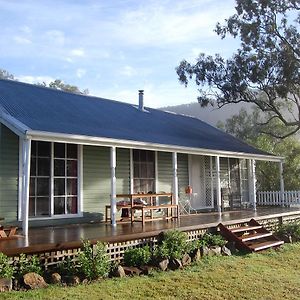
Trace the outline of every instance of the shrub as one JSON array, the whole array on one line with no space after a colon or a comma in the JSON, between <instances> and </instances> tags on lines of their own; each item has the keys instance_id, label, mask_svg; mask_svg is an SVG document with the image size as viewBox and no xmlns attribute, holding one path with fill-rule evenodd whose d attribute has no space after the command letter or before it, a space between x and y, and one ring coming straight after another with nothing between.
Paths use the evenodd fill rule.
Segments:
<instances>
[{"instance_id":1,"label":"shrub","mask_svg":"<svg viewBox=\"0 0 300 300\"><path fill-rule=\"evenodd\" d=\"M158 239L158 245L155 250L154 253L154 257L158 258L159 259L166 259L164 258L173 259L181 259L183 256L188 250L188 246L187 237L186 233L178 231L179 230L172 230L165 232L161 233Z\"/></svg>"},{"instance_id":2,"label":"shrub","mask_svg":"<svg viewBox=\"0 0 300 300\"><path fill-rule=\"evenodd\" d=\"M62 275L70 276L78 273L78 269L74 261L69 257L68 257L58 265L58 272Z\"/></svg>"},{"instance_id":3,"label":"shrub","mask_svg":"<svg viewBox=\"0 0 300 300\"><path fill-rule=\"evenodd\" d=\"M276 232L277 235L284 238L288 239L289 242L295 242L300 240L300 223L298 222L290 222L292 223L283 224L279 226Z\"/></svg>"},{"instance_id":4,"label":"shrub","mask_svg":"<svg viewBox=\"0 0 300 300\"><path fill-rule=\"evenodd\" d=\"M79 264L79 269L89 280L96 279L100 277L107 277L110 270L110 262L107 255L106 251L106 247L104 243L98 242L93 248L88 240L83 243L83 248L81 252L80 252L78 256Z\"/></svg>"},{"instance_id":5,"label":"shrub","mask_svg":"<svg viewBox=\"0 0 300 300\"><path fill-rule=\"evenodd\" d=\"M217 234L205 233L202 237L201 239L205 245L206 245L210 247L214 246L218 246L222 247L222 246L226 245L227 241L219 234Z\"/></svg>"},{"instance_id":6,"label":"shrub","mask_svg":"<svg viewBox=\"0 0 300 300\"><path fill-rule=\"evenodd\" d=\"M35 255L28 257L26 255L22 253L23 254L20 254L18 263L17 264L17 273L18 277L22 277L24 274L32 272L42 275L42 268L40 264L39 258Z\"/></svg>"},{"instance_id":7,"label":"shrub","mask_svg":"<svg viewBox=\"0 0 300 300\"><path fill-rule=\"evenodd\" d=\"M202 239L197 239L199 240L195 240L188 243L187 250L188 253L191 253L198 249L200 249L207 245L206 241Z\"/></svg>"},{"instance_id":8,"label":"shrub","mask_svg":"<svg viewBox=\"0 0 300 300\"><path fill-rule=\"evenodd\" d=\"M9 279L13 278L14 270L15 270L14 266L10 264L9 259L6 255L1 252L0 253L0 278L5 278Z\"/></svg>"},{"instance_id":9,"label":"shrub","mask_svg":"<svg viewBox=\"0 0 300 300\"><path fill-rule=\"evenodd\" d=\"M125 265L129 266L133 266L138 267L145 265L150 262L151 256L151 252L149 246L146 246L141 248L137 248L127 249L124 253L124 261Z\"/></svg>"}]
</instances>

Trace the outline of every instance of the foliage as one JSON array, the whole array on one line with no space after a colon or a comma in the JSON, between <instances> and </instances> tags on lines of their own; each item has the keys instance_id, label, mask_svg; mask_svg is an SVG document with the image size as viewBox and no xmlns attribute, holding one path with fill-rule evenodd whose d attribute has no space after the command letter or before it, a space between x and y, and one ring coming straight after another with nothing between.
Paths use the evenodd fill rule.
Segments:
<instances>
[{"instance_id":1,"label":"foliage","mask_svg":"<svg viewBox=\"0 0 300 300\"><path fill-rule=\"evenodd\" d=\"M223 123L219 122L218 127L229 133L262 150L275 155L285 157L284 172L283 174L285 183L285 188L288 190L296 190L300 189L300 142L296 136L291 136L283 140L269 135L262 132L265 127L258 124L262 122L263 118L262 114L255 110L248 112L243 109L238 114L228 119ZM267 191L280 189L279 170L278 164L266 161L257 161L256 175L257 177L257 189ZM274 120L272 125L266 125L269 127L278 128L275 131L284 133L285 129Z\"/></svg>"},{"instance_id":2,"label":"foliage","mask_svg":"<svg viewBox=\"0 0 300 300\"><path fill-rule=\"evenodd\" d=\"M194 252L195 250L200 249L206 246L207 246L207 244L205 240L203 239L196 239L198 240L194 240L188 243L187 248L187 252L190 253Z\"/></svg>"},{"instance_id":3,"label":"foliage","mask_svg":"<svg viewBox=\"0 0 300 300\"><path fill-rule=\"evenodd\" d=\"M6 79L15 80L14 76L12 74L5 70L0 68L0 79Z\"/></svg>"},{"instance_id":4,"label":"foliage","mask_svg":"<svg viewBox=\"0 0 300 300\"><path fill-rule=\"evenodd\" d=\"M204 243L205 244L210 247L213 246L218 246L222 247L222 246L226 245L227 241L219 234L216 234L206 233L202 236L201 240L202 239Z\"/></svg>"},{"instance_id":5,"label":"foliage","mask_svg":"<svg viewBox=\"0 0 300 300\"><path fill-rule=\"evenodd\" d=\"M0 253L0 278L5 278L9 279L13 278L13 276L15 268L10 264L9 259L6 255L1 252Z\"/></svg>"},{"instance_id":6,"label":"foliage","mask_svg":"<svg viewBox=\"0 0 300 300\"><path fill-rule=\"evenodd\" d=\"M106 252L106 244L99 242L92 247L89 241L83 242L83 247L82 251L78 254L79 265L79 269L89 280L96 279L100 277L107 277L110 269L110 262Z\"/></svg>"},{"instance_id":7,"label":"foliage","mask_svg":"<svg viewBox=\"0 0 300 300\"><path fill-rule=\"evenodd\" d=\"M29 257L22 253L21 255L20 253L19 260L17 266L17 276L20 277L27 273L33 272L41 275L42 273L42 268L39 259L36 255Z\"/></svg>"},{"instance_id":8,"label":"foliage","mask_svg":"<svg viewBox=\"0 0 300 300\"><path fill-rule=\"evenodd\" d=\"M86 95L90 93L89 92L88 89L83 90L81 91L77 86L68 84L59 79L55 79L55 80L51 82L47 85L45 82L39 83L37 84L39 85L56 89L72 93L78 94L82 94Z\"/></svg>"},{"instance_id":9,"label":"foliage","mask_svg":"<svg viewBox=\"0 0 300 300\"><path fill-rule=\"evenodd\" d=\"M144 246L146 247L139 248L135 248L127 249L124 253L124 261L125 265L129 266L133 266L138 267L145 265L150 261L152 255L149 246Z\"/></svg>"},{"instance_id":10,"label":"foliage","mask_svg":"<svg viewBox=\"0 0 300 300\"><path fill-rule=\"evenodd\" d=\"M188 248L187 236L186 233L176 230L169 230L171 231L162 232L159 237L158 240L158 245L154 251L154 252L153 256L160 259L168 258L171 259L181 259L186 252L187 252Z\"/></svg>"},{"instance_id":11,"label":"foliage","mask_svg":"<svg viewBox=\"0 0 300 300\"><path fill-rule=\"evenodd\" d=\"M212 56L201 53L194 64L190 64L184 59L176 69L180 82L187 85L189 81L195 78L196 85L200 86L198 100L201 106L213 105L220 107L232 103L246 102L252 103L261 111L267 113L267 123L280 120L281 125L287 126L288 132L283 133L273 130L269 133L275 136L286 137L300 129L300 89L299 85L300 79L300 35L298 31L300 22L300 8L299 1L292 0L278 1L253 0L253 1L236 0L236 13L225 21L225 26L218 23L215 31L222 39L228 36L241 39L240 46L230 58L226 59L218 54Z\"/></svg>"},{"instance_id":12,"label":"foliage","mask_svg":"<svg viewBox=\"0 0 300 300\"><path fill-rule=\"evenodd\" d=\"M65 275L70 276L78 273L78 268L74 261L69 257L68 257L58 265L58 270L61 275Z\"/></svg>"},{"instance_id":13,"label":"foliage","mask_svg":"<svg viewBox=\"0 0 300 300\"><path fill-rule=\"evenodd\" d=\"M297 222L293 222L280 225L276 231L276 234L281 237L285 237L287 238L292 242L300 241L300 223L296 221Z\"/></svg>"}]
</instances>

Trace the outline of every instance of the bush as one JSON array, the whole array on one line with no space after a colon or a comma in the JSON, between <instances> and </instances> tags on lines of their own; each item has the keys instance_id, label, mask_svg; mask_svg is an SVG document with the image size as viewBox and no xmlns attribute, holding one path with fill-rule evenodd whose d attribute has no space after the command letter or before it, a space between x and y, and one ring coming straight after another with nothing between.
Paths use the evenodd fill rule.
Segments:
<instances>
[{"instance_id":1,"label":"bush","mask_svg":"<svg viewBox=\"0 0 300 300\"><path fill-rule=\"evenodd\" d=\"M188 243L187 250L188 248L187 252L190 253L194 252L195 250L200 249L207 245L206 241L202 239L197 239L199 240L195 240Z\"/></svg>"},{"instance_id":2,"label":"bush","mask_svg":"<svg viewBox=\"0 0 300 300\"><path fill-rule=\"evenodd\" d=\"M9 279L13 278L14 270L15 270L14 266L10 264L9 259L6 255L1 252L0 253L0 278L5 278Z\"/></svg>"},{"instance_id":3,"label":"bush","mask_svg":"<svg viewBox=\"0 0 300 300\"><path fill-rule=\"evenodd\" d=\"M68 276L74 275L78 273L78 269L74 261L69 257L68 257L58 265L58 271L61 275Z\"/></svg>"},{"instance_id":4,"label":"bush","mask_svg":"<svg viewBox=\"0 0 300 300\"><path fill-rule=\"evenodd\" d=\"M138 267L145 265L150 262L151 256L151 252L149 246L146 246L141 248L137 248L127 249L124 253L124 261L125 265L129 266L133 266Z\"/></svg>"},{"instance_id":5,"label":"bush","mask_svg":"<svg viewBox=\"0 0 300 300\"><path fill-rule=\"evenodd\" d=\"M292 223L283 224L279 226L276 232L277 235L286 239L290 242L295 242L300 240L300 223L298 222L290 222Z\"/></svg>"},{"instance_id":6,"label":"bush","mask_svg":"<svg viewBox=\"0 0 300 300\"><path fill-rule=\"evenodd\" d=\"M28 257L26 255L22 253L23 254L20 254L19 260L17 264L17 273L18 277L21 277L27 273L33 272L38 274L41 275L42 273L42 268L40 264L40 262L37 256L35 255Z\"/></svg>"},{"instance_id":7,"label":"bush","mask_svg":"<svg viewBox=\"0 0 300 300\"><path fill-rule=\"evenodd\" d=\"M215 246L219 246L221 247L226 245L227 241L219 234L217 234L205 233L202 237L201 239L203 244L207 245L209 247Z\"/></svg>"},{"instance_id":8,"label":"bush","mask_svg":"<svg viewBox=\"0 0 300 300\"><path fill-rule=\"evenodd\" d=\"M107 255L106 251L106 247L104 243L99 242L95 245L94 250L89 241L85 241L83 244L83 248L81 252L80 252L78 256L79 264L79 269L89 280L96 279L100 277L107 277L110 270L110 262Z\"/></svg>"},{"instance_id":9,"label":"bush","mask_svg":"<svg viewBox=\"0 0 300 300\"><path fill-rule=\"evenodd\" d=\"M161 233L158 239L158 245L155 250L154 253L154 257L158 259L181 259L185 253L189 250L188 247L187 237L186 233L178 231L179 230L172 230L165 232Z\"/></svg>"}]
</instances>

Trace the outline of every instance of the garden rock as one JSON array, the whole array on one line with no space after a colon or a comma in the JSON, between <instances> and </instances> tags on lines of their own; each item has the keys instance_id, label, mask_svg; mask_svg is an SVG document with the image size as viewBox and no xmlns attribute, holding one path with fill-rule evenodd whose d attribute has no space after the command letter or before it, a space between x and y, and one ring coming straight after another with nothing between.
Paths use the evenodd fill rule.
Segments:
<instances>
[{"instance_id":1,"label":"garden rock","mask_svg":"<svg viewBox=\"0 0 300 300\"><path fill-rule=\"evenodd\" d=\"M68 285L73 285L71 286L75 285L79 285L80 283L80 278L78 276L74 275L70 276L68 276L65 278Z\"/></svg>"},{"instance_id":2,"label":"garden rock","mask_svg":"<svg viewBox=\"0 0 300 300\"><path fill-rule=\"evenodd\" d=\"M191 263L191 259L190 255L186 254L185 254L182 259L181 262L183 267L184 267L190 264Z\"/></svg>"},{"instance_id":3,"label":"garden rock","mask_svg":"<svg viewBox=\"0 0 300 300\"><path fill-rule=\"evenodd\" d=\"M120 277L121 278L126 276L125 272L122 266L120 265L119 265L113 270L112 275L112 276L116 277Z\"/></svg>"},{"instance_id":4,"label":"garden rock","mask_svg":"<svg viewBox=\"0 0 300 300\"><path fill-rule=\"evenodd\" d=\"M12 279L4 278L0 278L0 292L12 291L10 290L12 290Z\"/></svg>"},{"instance_id":5,"label":"garden rock","mask_svg":"<svg viewBox=\"0 0 300 300\"><path fill-rule=\"evenodd\" d=\"M221 254L221 247L217 246L212 246L214 247L210 247L209 250L209 256L220 256Z\"/></svg>"},{"instance_id":6,"label":"garden rock","mask_svg":"<svg viewBox=\"0 0 300 300\"><path fill-rule=\"evenodd\" d=\"M59 273L55 272L56 273L52 273L51 276L51 283L54 284L61 284L61 275Z\"/></svg>"},{"instance_id":7,"label":"garden rock","mask_svg":"<svg viewBox=\"0 0 300 300\"><path fill-rule=\"evenodd\" d=\"M140 268L142 272L143 275L149 275L151 272L153 268L152 266L146 265L145 266L141 266Z\"/></svg>"},{"instance_id":8,"label":"garden rock","mask_svg":"<svg viewBox=\"0 0 300 300\"><path fill-rule=\"evenodd\" d=\"M202 253L202 256L208 256L210 252L210 249L206 246L205 246L201 249Z\"/></svg>"},{"instance_id":9,"label":"garden rock","mask_svg":"<svg viewBox=\"0 0 300 300\"><path fill-rule=\"evenodd\" d=\"M225 256L231 256L232 255L230 249L229 249L225 246L223 246L221 250L222 255Z\"/></svg>"},{"instance_id":10,"label":"garden rock","mask_svg":"<svg viewBox=\"0 0 300 300\"><path fill-rule=\"evenodd\" d=\"M132 276L137 275L139 276L142 272L143 271L136 267L128 267L124 266L123 268L126 275L128 275Z\"/></svg>"},{"instance_id":11,"label":"garden rock","mask_svg":"<svg viewBox=\"0 0 300 300\"><path fill-rule=\"evenodd\" d=\"M168 266L171 270L175 270L183 268L181 261L182 260L176 259L171 259Z\"/></svg>"},{"instance_id":12,"label":"garden rock","mask_svg":"<svg viewBox=\"0 0 300 300\"><path fill-rule=\"evenodd\" d=\"M169 263L169 259L164 259L166 260L163 260L158 263L158 267L163 271L166 271L168 267Z\"/></svg>"},{"instance_id":13,"label":"garden rock","mask_svg":"<svg viewBox=\"0 0 300 300\"><path fill-rule=\"evenodd\" d=\"M200 260L201 258L201 253L200 249L196 249L196 250L192 252L191 257L192 261L196 262Z\"/></svg>"},{"instance_id":14,"label":"garden rock","mask_svg":"<svg viewBox=\"0 0 300 300\"><path fill-rule=\"evenodd\" d=\"M36 273L31 272L24 275L23 278L25 285L31 289L34 289L45 288L48 286L43 277Z\"/></svg>"}]
</instances>

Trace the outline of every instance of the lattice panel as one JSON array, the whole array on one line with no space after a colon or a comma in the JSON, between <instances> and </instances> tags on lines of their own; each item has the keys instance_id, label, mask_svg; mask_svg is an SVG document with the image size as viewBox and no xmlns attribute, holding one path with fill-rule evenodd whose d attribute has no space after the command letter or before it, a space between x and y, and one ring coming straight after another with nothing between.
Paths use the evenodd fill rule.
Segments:
<instances>
[{"instance_id":1,"label":"lattice panel","mask_svg":"<svg viewBox=\"0 0 300 300\"><path fill-rule=\"evenodd\" d=\"M214 207L214 202L215 186L214 181L215 183L215 169L213 163L213 158L211 157L205 156L204 159L204 183L205 185L203 193L203 197L205 197L206 207Z\"/></svg>"}]
</instances>

